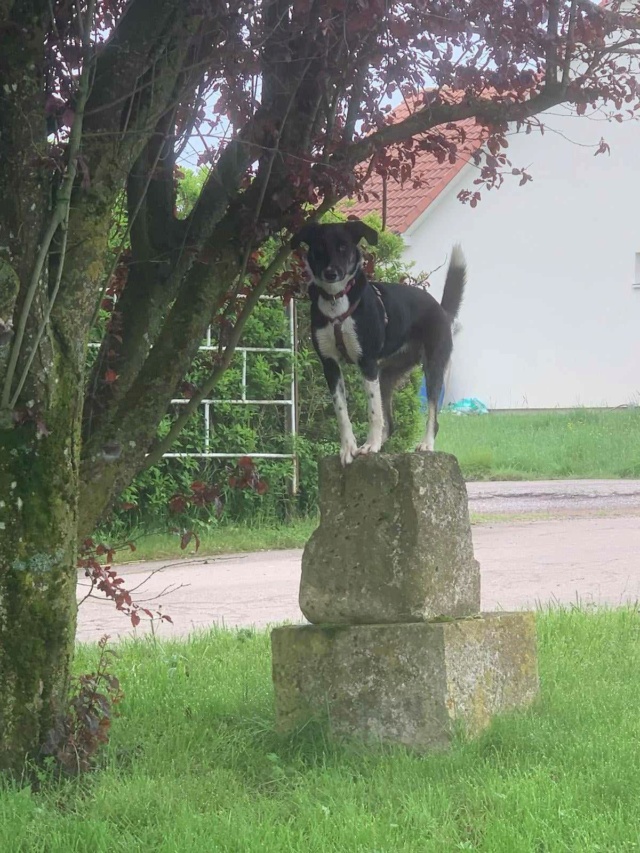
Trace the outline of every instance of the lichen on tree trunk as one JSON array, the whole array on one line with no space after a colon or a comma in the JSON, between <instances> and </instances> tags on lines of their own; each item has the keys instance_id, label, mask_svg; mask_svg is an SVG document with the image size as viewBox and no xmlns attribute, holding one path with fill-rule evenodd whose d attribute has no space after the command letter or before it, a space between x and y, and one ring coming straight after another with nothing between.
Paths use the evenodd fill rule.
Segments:
<instances>
[{"instance_id":1,"label":"lichen on tree trunk","mask_svg":"<svg viewBox=\"0 0 640 853\"><path fill-rule=\"evenodd\" d=\"M56 395L58 403L52 411L49 435L40 435L36 423L0 430L0 770L21 772L26 759L37 759L57 716L65 708L76 623L76 556L79 426L79 402L77 389L70 383L58 382Z\"/></svg>"}]
</instances>

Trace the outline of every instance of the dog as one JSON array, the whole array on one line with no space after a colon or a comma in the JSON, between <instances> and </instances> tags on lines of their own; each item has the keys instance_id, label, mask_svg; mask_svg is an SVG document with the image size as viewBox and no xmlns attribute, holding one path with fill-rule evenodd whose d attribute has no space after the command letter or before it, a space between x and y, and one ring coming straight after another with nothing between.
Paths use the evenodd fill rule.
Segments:
<instances>
[{"instance_id":1,"label":"dog","mask_svg":"<svg viewBox=\"0 0 640 853\"><path fill-rule=\"evenodd\" d=\"M308 290L311 301L311 329L313 345L321 361L326 381L333 400L340 433L340 456L343 467L349 464L359 455L377 453L394 430L392 404L393 391L409 370L422 363L427 385L428 413L425 434L416 451L433 451L438 428L437 410L445 373L452 351L452 325L461 307L466 281L466 263L460 246L453 247L441 303L423 289L410 285L369 282L362 268L361 239L374 246L378 241L378 232L358 219L329 225L309 222L292 237L291 246L296 250L304 242L307 246L306 261L312 280ZM365 443L358 449L348 411L340 362L356 363L361 371L368 403L368 434Z\"/></svg>"}]
</instances>

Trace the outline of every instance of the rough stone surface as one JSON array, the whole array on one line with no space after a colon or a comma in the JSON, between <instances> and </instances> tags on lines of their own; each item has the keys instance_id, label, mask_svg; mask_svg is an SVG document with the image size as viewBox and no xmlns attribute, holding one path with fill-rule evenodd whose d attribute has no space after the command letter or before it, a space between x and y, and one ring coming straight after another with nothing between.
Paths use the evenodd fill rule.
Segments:
<instances>
[{"instance_id":1,"label":"rough stone surface","mask_svg":"<svg viewBox=\"0 0 640 853\"><path fill-rule=\"evenodd\" d=\"M486 726L495 714L530 705L538 691L535 621L534 613L496 613L462 620L388 625L287 626L274 629L271 636L277 727L286 732L312 719L326 720L331 734L400 743L419 750L446 748L459 725L472 735Z\"/></svg>"},{"instance_id":2,"label":"rough stone surface","mask_svg":"<svg viewBox=\"0 0 640 853\"><path fill-rule=\"evenodd\" d=\"M305 616L311 623L404 623L440 617L467 617L480 611L480 569L474 558L468 509L466 486L455 457L444 453L380 454L359 458L343 470L337 457L324 458L319 464L321 523L308 542L303 555L299 602Z\"/></svg>"}]
</instances>

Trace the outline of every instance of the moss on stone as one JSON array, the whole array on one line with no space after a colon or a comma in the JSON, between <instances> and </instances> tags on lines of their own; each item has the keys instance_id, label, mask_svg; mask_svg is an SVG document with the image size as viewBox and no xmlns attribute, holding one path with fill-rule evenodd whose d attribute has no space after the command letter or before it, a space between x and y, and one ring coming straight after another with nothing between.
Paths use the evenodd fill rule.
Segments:
<instances>
[{"instance_id":1,"label":"moss on stone","mask_svg":"<svg viewBox=\"0 0 640 853\"><path fill-rule=\"evenodd\" d=\"M402 743L418 750L446 748L459 729L473 735L488 725L494 715L529 706L538 692L535 616L530 613L495 613L451 622L334 626L288 626L272 631L272 652L277 724L281 731L290 731L325 714L330 734Z\"/></svg>"},{"instance_id":2,"label":"moss on stone","mask_svg":"<svg viewBox=\"0 0 640 853\"><path fill-rule=\"evenodd\" d=\"M344 470L336 457L322 459L320 465L320 524L307 544L303 555L300 604L303 613L313 623L358 623L422 621L437 617L461 617L476 614L480 607L480 568L474 558L465 484L455 457L444 453L406 454L378 454L358 459Z\"/></svg>"}]
</instances>

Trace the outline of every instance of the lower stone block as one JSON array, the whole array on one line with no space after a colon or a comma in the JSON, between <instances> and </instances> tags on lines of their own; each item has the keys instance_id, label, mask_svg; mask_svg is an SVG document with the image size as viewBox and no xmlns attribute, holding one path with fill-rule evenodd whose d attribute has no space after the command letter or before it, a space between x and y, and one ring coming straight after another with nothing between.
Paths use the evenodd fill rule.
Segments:
<instances>
[{"instance_id":1,"label":"lower stone block","mask_svg":"<svg viewBox=\"0 0 640 853\"><path fill-rule=\"evenodd\" d=\"M538 691L537 650L534 614L528 612L484 614L470 619L421 623L313 626L287 626L274 629L271 636L277 726L280 731L290 730L313 718L326 719L333 736L355 736L407 745L420 750L446 748L459 723L472 735L482 730L496 714L530 705Z\"/></svg>"}]
</instances>

